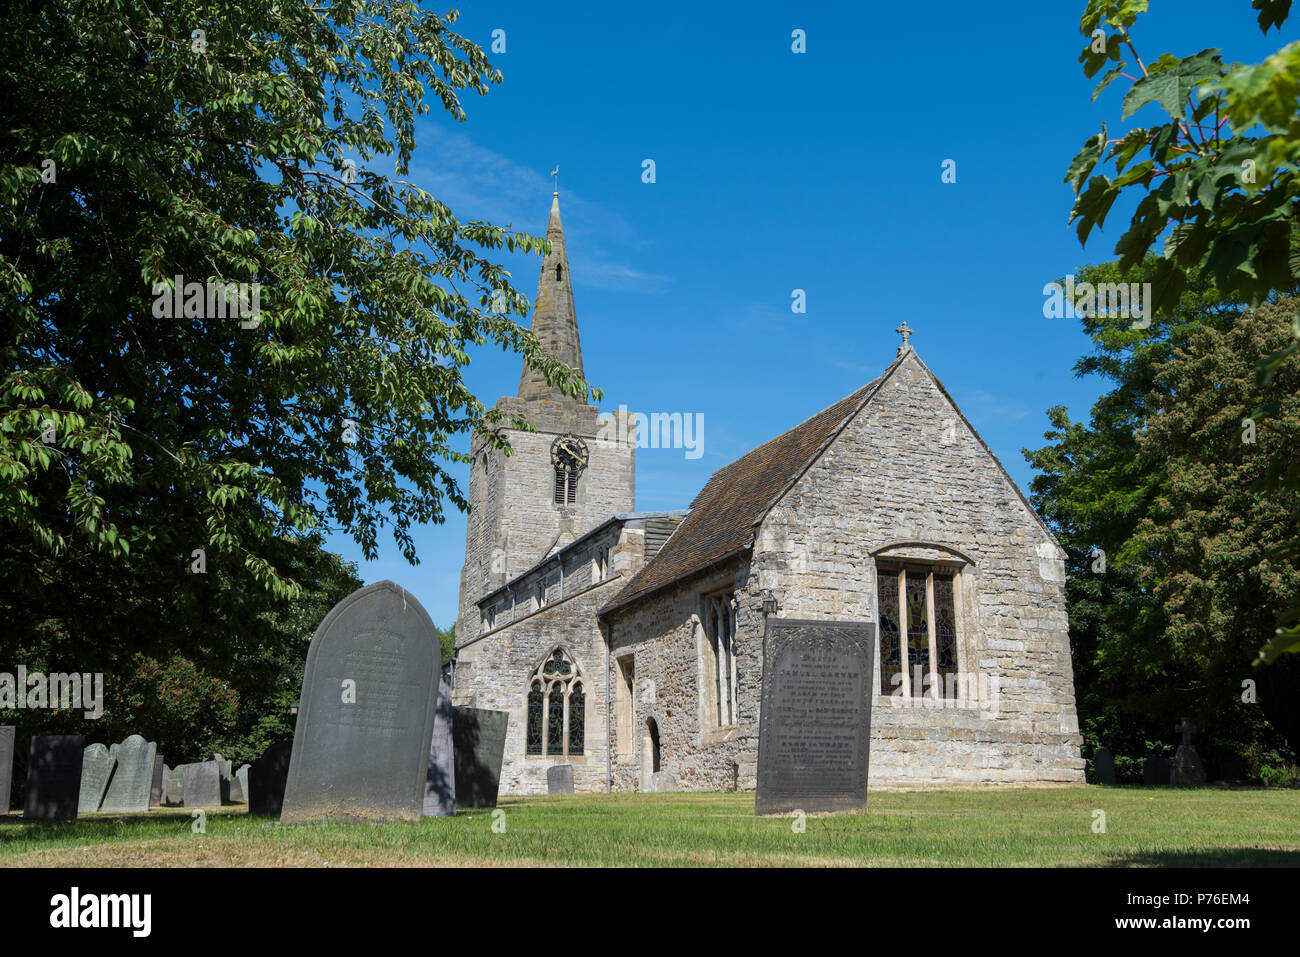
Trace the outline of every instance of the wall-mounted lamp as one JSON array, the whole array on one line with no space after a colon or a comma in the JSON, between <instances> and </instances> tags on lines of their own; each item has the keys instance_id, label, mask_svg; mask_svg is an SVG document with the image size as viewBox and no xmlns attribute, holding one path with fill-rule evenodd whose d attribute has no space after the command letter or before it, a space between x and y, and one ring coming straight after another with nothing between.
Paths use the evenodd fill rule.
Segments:
<instances>
[{"instance_id":1,"label":"wall-mounted lamp","mask_svg":"<svg viewBox=\"0 0 1300 957\"><path fill-rule=\"evenodd\" d=\"M765 617L775 615L779 610L779 604L769 588L762 591L762 612Z\"/></svg>"}]
</instances>

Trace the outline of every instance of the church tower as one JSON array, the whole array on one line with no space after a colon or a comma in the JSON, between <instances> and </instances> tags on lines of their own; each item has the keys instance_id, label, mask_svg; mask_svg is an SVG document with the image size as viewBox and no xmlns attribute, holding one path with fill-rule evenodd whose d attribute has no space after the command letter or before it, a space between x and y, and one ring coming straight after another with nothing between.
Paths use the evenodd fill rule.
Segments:
<instances>
[{"instance_id":1,"label":"church tower","mask_svg":"<svg viewBox=\"0 0 1300 957\"><path fill-rule=\"evenodd\" d=\"M513 454L508 457L486 446L477 435L473 438L465 560L461 575L457 644L476 638L481 626L475 601L508 582L554 551L618 513L634 511L635 439L630 422L599 419L599 409L563 394L525 363L517 396L500 398L495 407L509 417L519 415L538 429L536 433L505 429ZM553 197L547 230L550 252L544 257L530 327L544 349L562 363L583 373L583 361L557 191Z\"/></svg>"}]
</instances>

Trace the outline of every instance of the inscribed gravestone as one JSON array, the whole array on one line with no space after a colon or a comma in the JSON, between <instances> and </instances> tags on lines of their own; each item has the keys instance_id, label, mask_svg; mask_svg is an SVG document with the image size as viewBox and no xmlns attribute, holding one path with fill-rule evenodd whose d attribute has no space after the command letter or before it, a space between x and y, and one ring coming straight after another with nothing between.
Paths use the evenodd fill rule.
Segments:
<instances>
[{"instance_id":1,"label":"inscribed gravestone","mask_svg":"<svg viewBox=\"0 0 1300 957\"><path fill-rule=\"evenodd\" d=\"M326 617L310 642L281 819L285 824L318 821L415 820L421 819L436 701L436 678L440 655L434 624L416 599L394 583L386 581L367 586L342 600Z\"/></svg>"},{"instance_id":2,"label":"inscribed gravestone","mask_svg":"<svg viewBox=\"0 0 1300 957\"><path fill-rule=\"evenodd\" d=\"M215 807L223 804L223 784L218 763L213 760L184 765L181 769L182 775L183 802L185 807Z\"/></svg>"},{"instance_id":3,"label":"inscribed gravestone","mask_svg":"<svg viewBox=\"0 0 1300 957\"><path fill-rule=\"evenodd\" d=\"M118 760L105 745L96 743L87 747L84 752L79 791L78 814L98 811L103 801Z\"/></svg>"},{"instance_id":4,"label":"inscribed gravestone","mask_svg":"<svg viewBox=\"0 0 1300 957\"><path fill-rule=\"evenodd\" d=\"M1098 748L1094 753L1095 784L1106 786L1115 786L1115 767L1112 753L1107 748Z\"/></svg>"},{"instance_id":5,"label":"inscribed gravestone","mask_svg":"<svg viewBox=\"0 0 1300 957\"><path fill-rule=\"evenodd\" d=\"M509 717L508 712L454 706L452 729L454 745L454 772L457 805L463 808L490 808L496 806Z\"/></svg>"},{"instance_id":6,"label":"inscribed gravestone","mask_svg":"<svg viewBox=\"0 0 1300 957\"><path fill-rule=\"evenodd\" d=\"M233 775L231 790L232 800L237 800L243 802L248 802L249 786L248 776L250 765L245 763ZM236 788L239 790L236 795Z\"/></svg>"},{"instance_id":7,"label":"inscribed gravestone","mask_svg":"<svg viewBox=\"0 0 1300 957\"><path fill-rule=\"evenodd\" d=\"M130 736L121 743L116 752L117 764L101 807L103 811L122 813L148 811L157 744L149 741L137 734Z\"/></svg>"},{"instance_id":8,"label":"inscribed gravestone","mask_svg":"<svg viewBox=\"0 0 1300 957\"><path fill-rule=\"evenodd\" d=\"M874 623L769 619L764 640L756 801L756 814L845 811L865 806L867 793Z\"/></svg>"},{"instance_id":9,"label":"inscribed gravestone","mask_svg":"<svg viewBox=\"0 0 1300 957\"><path fill-rule=\"evenodd\" d=\"M1161 755L1151 755L1144 760L1143 769L1143 783L1147 786L1170 786L1171 772L1171 765L1169 759Z\"/></svg>"},{"instance_id":10,"label":"inscribed gravestone","mask_svg":"<svg viewBox=\"0 0 1300 957\"><path fill-rule=\"evenodd\" d=\"M281 814L291 755L292 741L281 741L268 746L260 758L250 766L248 774L249 790L247 796L250 814L279 816Z\"/></svg>"},{"instance_id":11,"label":"inscribed gravestone","mask_svg":"<svg viewBox=\"0 0 1300 957\"><path fill-rule=\"evenodd\" d=\"M439 674L434 724L430 746L423 807L423 816L455 816L456 810L455 775L454 771L453 716L450 688L445 675Z\"/></svg>"},{"instance_id":12,"label":"inscribed gravestone","mask_svg":"<svg viewBox=\"0 0 1300 957\"><path fill-rule=\"evenodd\" d=\"M10 807L10 798L12 786L12 773L15 748L16 726L0 726L0 814L7 814Z\"/></svg>"},{"instance_id":13,"label":"inscribed gravestone","mask_svg":"<svg viewBox=\"0 0 1300 957\"><path fill-rule=\"evenodd\" d=\"M52 735L48 736L33 736L30 747L24 813L24 819L55 820L76 820L82 768L85 747L83 735Z\"/></svg>"},{"instance_id":14,"label":"inscribed gravestone","mask_svg":"<svg viewBox=\"0 0 1300 957\"><path fill-rule=\"evenodd\" d=\"M166 765L163 755L156 754L154 761L154 767L150 791L150 797L149 802L151 808L162 804L163 796L164 776L166 772Z\"/></svg>"},{"instance_id":15,"label":"inscribed gravestone","mask_svg":"<svg viewBox=\"0 0 1300 957\"><path fill-rule=\"evenodd\" d=\"M563 764L547 768L547 776L548 794L574 794L573 767L568 764Z\"/></svg>"},{"instance_id":16,"label":"inscribed gravestone","mask_svg":"<svg viewBox=\"0 0 1300 957\"><path fill-rule=\"evenodd\" d=\"M164 776L163 804L171 807L183 806L183 770L180 766L176 768L164 767Z\"/></svg>"}]
</instances>

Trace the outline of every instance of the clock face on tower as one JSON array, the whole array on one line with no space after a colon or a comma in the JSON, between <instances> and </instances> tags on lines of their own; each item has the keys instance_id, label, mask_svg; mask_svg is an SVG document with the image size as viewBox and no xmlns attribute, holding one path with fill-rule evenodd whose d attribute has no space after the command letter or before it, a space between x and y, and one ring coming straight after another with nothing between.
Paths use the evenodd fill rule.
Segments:
<instances>
[{"instance_id":1,"label":"clock face on tower","mask_svg":"<svg viewBox=\"0 0 1300 957\"><path fill-rule=\"evenodd\" d=\"M571 434L559 437L553 442L551 450L551 458L554 466L576 471L584 469L588 462L588 449L581 439Z\"/></svg>"}]
</instances>

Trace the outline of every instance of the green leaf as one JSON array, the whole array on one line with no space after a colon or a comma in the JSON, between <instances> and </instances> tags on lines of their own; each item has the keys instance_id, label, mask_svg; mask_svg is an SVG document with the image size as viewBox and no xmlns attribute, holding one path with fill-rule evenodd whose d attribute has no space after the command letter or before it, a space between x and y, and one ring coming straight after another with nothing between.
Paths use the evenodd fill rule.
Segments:
<instances>
[{"instance_id":1,"label":"green leaf","mask_svg":"<svg viewBox=\"0 0 1300 957\"><path fill-rule=\"evenodd\" d=\"M1184 114L1188 97L1198 86L1208 80L1216 79L1223 74L1221 59L1217 49L1206 49L1195 55L1179 61L1178 65L1169 70L1144 77L1130 89L1123 102L1123 117L1126 118L1151 101L1157 101L1170 116L1180 119Z\"/></svg>"},{"instance_id":2,"label":"green leaf","mask_svg":"<svg viewBox=\"0 0 1300 957\"><path fill-rule=\"evenodd\" d=\"M1066 175L1063 181L1071 184L1076 196L1100 159L1108 136L1106 124L1103 122L1101 132L1089 138L1071 163Z\"/></svg>"},{"instance_id":3,"label":"green leaf","mask_svg":"<svg viewBox=\"0 0 1300 957\"><path fill-rule=\"evenodd\" d=\"M1253 0L1252 8L1260 11L1258 22L1261 31L1267 35L1269 27L1277 27L1279 30L1288 17L1293 0Z\"/></svg>"}]
</instances>

